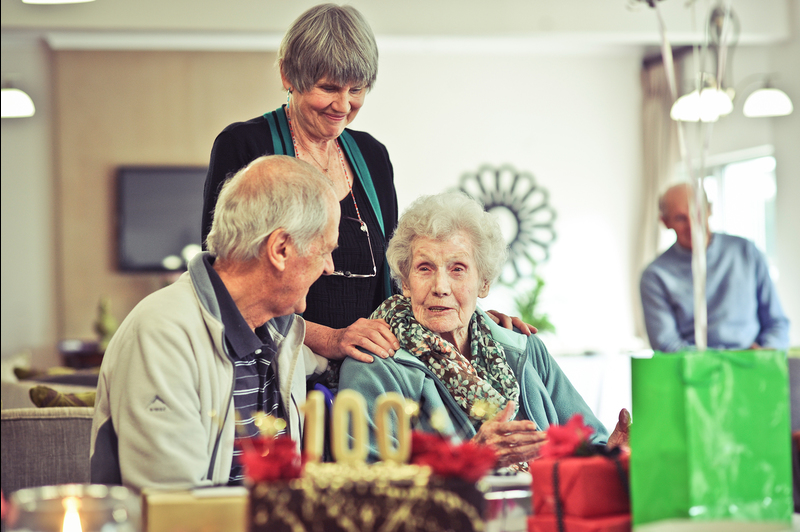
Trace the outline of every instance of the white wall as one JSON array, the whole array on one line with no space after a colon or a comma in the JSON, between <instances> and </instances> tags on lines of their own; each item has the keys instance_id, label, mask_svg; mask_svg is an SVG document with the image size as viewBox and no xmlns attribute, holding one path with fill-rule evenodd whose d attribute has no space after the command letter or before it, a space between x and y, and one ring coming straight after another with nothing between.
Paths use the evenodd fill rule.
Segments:
<instances>
[{"instance_id":1,"label":"white wall","mask_svg":"<svg viewBox=\"0 0 800 532\"><path fill-rule=\"evenodd\" d=\"M789 95L794 104L794 113L788 116L768 119L772 124L775 153L777 164L776 172L778 195L776 204L777 260L780 276L777 285L784 308L791 321L790 339L794 345L800 346L800 0L795 0L791 5L793 9L792 15L794 36L792 41L785 44L769 47L769 66L772 71L780 73L775 83Z\"/></svg>"},{"instance_id":2,"label":"white wall","mask_svg":"<svg viewBox=\"0 0 800 532\"><path fill-rule=\"evenodd\" d=\"M627 54L604 57L595 55L467 54L424 51L382 53L379 80L353 127L369 131L388 146L394 166L401 210L420 194L433 193L456 186L463 173L477 170L479 166L508 164L535 175L538 183L549 190L551 203L557 212L556 227L558 237L551 249L551 261L540 270L547 282L542 303L558 328L558 336L547 340L555 352L578 352L640 346L634 338L629 277L632 251L636 236L635 203L640 194L639 53L633 49ZM52 286L52 187L49 172L49 135L46 108L29 121L3 121L3 153L22 153L26 159L3 156L3 353L24 346L53 344L54 338L39 333L47 328L22 320L22 306L42 323L49 321L56 309ZM512 291L497 285L483 306L514 313ZM35 179L10 181L6 176L21 172L9 165L26 166L28 157L43 165ZM9 261L15 234L31 249L31 260L15 264ZM12 127L31 127L39 138L27 142L17 135L4 133ZM12 53L21 63L38 54L40 65L45 57L37 46L22 53ZM24 216L35 218L25 225L14 222ZM43 92L49 85L47 79L37 79ZM26 207L25 196L40 203ZM48 101L32 92L34 99Z\"/></svg>"},{"instance_id":3,"label":"white wall","mask_svg":"<svg viewBox=\"0 0 800 532\"><path fill-rule=\"evenodd\" d=\"M43 367L58 362L54 347L56 341L54 327L56 314L54 216L54 189L52 150L52 117L49 55L44 45L39 40L22 36L8 38L4 37L2 43L2 64L3 82L10 73L16 74L16 85L27 92L35 102L36 114L31 118L2 119L2 149L0 182L2 186L0 214L2 225L0 240L2 263L2 285L0 339L3 356L22 349L30 349Z\"/></svg>"},{"instance_id":4,"label":"white wall","mask_svg":"<svg viewBox=\"0 0 800 532\"><path fill-rule=\"evenodd\" d=\"M420 194L435 193L456 186L463 173L477 170L483 164L498 166L506 163L533 174L539 183L550 191L550 200L557 213L557 240L551 249L551 261L540 270L547 281L542 303L558 329L557 337L548 339L548 345L555 351L577 352L642 346L634 338L629 277L639 273L630 271L638 221L634 219L640 190L640 54L632 49L629 53L611 56L510 54L482 55L432 52L382 53L378 82L353 126L370 132L388 146L394 167L401 210ZM497 285L482 306L514 313L512 291Z\"/></svg>"},{"instance_id":5,"label":"white wall","mask_svg":"<svg viewBox=\"0 0 800 532\"><path fill-rule=\"evenodd\" d=\"M503 51L493 55L425 50L414 51L382 50L379 79L353 127L371 132L388 146L394 164L401 210L419 194L437 192L456 185L461 175L484 165L510 164L533 175L551 192L551 202L557 212L558 239L551 249L551 260L541 271L547 282L542 304L558 328L558 335L545 340L556 353L637 348L643 344L633 336L632 278L640 274L632 269L639 210L641 160L639 55L541 55ZM2 43L2 72L21 72L20 85L37 101L37 115L31 119L2 120L2 355L24 347L39 351L37 365L53 364L55 300L53 204L50 91L48 54L38 42L10 37L4 31ZM800 53L796 36L800 23L796 0L792 2L795 39L787 44L737 51L736 80L759 68L780 71L779 84L799 107L792 116L751 122L734 117L715 131L712 149L717 152L773 142L778 163L778 290L792 322L792 342L800 343L800 193ZM496 287L483 306L513 313L512 292L504 287Z\"/></svg>"}]
</instances>

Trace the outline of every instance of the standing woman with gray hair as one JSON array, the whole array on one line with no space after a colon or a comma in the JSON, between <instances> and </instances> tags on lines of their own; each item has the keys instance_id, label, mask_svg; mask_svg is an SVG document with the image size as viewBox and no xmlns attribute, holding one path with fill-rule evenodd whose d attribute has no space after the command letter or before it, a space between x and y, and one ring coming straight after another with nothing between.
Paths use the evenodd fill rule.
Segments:
<instances>
[{"instance_id":1,"label":"standing woman with gray hair","mask_svg":"<svg viewBox=\"0 0 800 532\"><path fill-rule=\"evenodd\" d=\"M304 160L319 169L332 183L341 207L339 247L333 252L335 270L332 275L323 275L309 290L304 317L307 323L306 345L320 355L336 359L351 356L364 361L372 360L359 347L383 357L391 355L400 346L384 321L365 319L381 302L393 293L385 256L387 242L397 222L397 203L392 167L386 147L367 133L346 129L358 113L376 79L378 63L378 50L373 33L362 15L354 7L323 4L309 9L292 24L281 42L277 60L283 85L287 92L287 103L276 110L247 121L231 124L219 134L213 146L204 196L203 227L204 243L213 219L216 200L220 189L227 177L257 157L266 154L285 154Z\"/></svg>"},{"instance_id":2,"label":"standing woman with gray hair","mask_svg":"<svg viewBox=\"0 0 800 532\"><path fill-rule=\"evenodd\" d=\"M277 61L283 86L287 91L287 103L276 110L245 122L232 123L219 134L213 146L204 196L203 227L204 243L213 219L216 200L222 183L231 175L257 157L267 154L285 154L304 160L322 171L332 183L341 207L339 247L333 252L335 271L320 278L309 290L304 318L307 322L306 345L315 352L330 359L341 359L347 356L366 362L373 360L362 349L385 359L400 348L397 339L383 320L366 318L393 292L385 251L398 217L392 167L386 147L369 134L346 128L357 115L376 79L378 62L378 50L373 33L362 15L354 7L323 4L308 9L289 28L280 45ZM502 321L504 327L510 328L513 321L503 314L492 312L493 319ZM515 318L512 324L529 334L536 331Z\"/></svg>"}]
</instances>

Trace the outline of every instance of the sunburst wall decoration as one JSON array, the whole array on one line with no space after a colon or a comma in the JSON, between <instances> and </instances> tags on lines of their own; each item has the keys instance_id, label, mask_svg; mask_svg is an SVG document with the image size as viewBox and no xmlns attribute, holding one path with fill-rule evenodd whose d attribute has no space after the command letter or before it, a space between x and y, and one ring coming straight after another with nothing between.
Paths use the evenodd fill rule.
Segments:
<instances>
[{"instance_id":1,"label":"sunburst wall decoration","mask_svg":"<svg viewBox=\"0 0 800 532\"><path fill-rule=\"evenodd\" d=\"M553 225L557 214L549 203L549 192L538 184L531 173L520 171L509 165L495 167L483 165L474 173L465 173L460 180L459 189L483 204L485 209L497 216L509 247L509 259L499 280L507 285L513 283L521 277L530 275L534 265L543 263L549 259L549 248L556 238L556 233Z\"/></svg>"}]
</instances>

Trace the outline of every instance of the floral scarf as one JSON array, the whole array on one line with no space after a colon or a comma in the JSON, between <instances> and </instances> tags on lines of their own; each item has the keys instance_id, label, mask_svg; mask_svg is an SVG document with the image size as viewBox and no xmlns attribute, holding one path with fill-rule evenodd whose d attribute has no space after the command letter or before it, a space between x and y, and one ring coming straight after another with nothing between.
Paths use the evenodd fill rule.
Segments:
<instances>
[{"instance_id":1,"label":"floral scarf","mask_svg":"<svg viewBox=\"0 0 800 532\"><path fill-rule=\"evenodd\" d=\"M476 430L486 421L505 407L508 401L514 401L518 410L520 392L519 385L506 359L503 348L492 339L484 317L478 312L474 313L469 324L471 361L457 351L452 344L419 323L413 315L410 299L400 295L394 295L385 301L371 314L371 319L385 319L402 347L421 360L445 386L457 403L468 416Z\"/></svg>"}]
</instances>

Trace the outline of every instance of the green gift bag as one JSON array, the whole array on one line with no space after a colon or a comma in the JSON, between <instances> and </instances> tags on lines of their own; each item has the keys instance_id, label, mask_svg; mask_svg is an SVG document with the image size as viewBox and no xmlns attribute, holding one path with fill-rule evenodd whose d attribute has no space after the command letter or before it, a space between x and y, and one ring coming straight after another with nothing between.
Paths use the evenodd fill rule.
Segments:
<instances>
[{"instance_id":1,"label":"green gift bag","mask_svg":"<svg viewBox=\"0 0 800 532\"><path fill-rule=\"evenodd\" d=\"M704 520L775 521L790 522L793 510L788 375L786 353L781 351L709 351L671 354L655 353L651 359L632 359L632 407L630 481L633 524L638 525L663 519L684 518Z\"/></svg>"}]
</instances>

